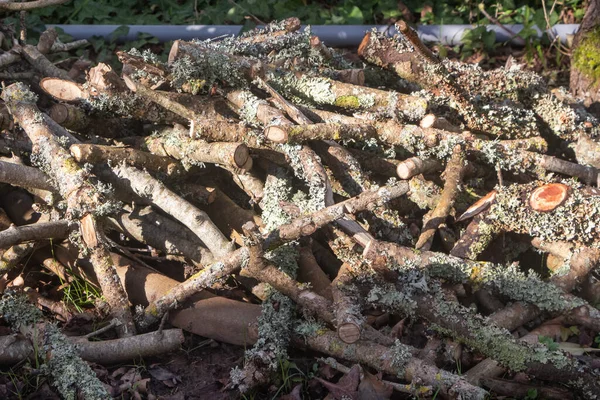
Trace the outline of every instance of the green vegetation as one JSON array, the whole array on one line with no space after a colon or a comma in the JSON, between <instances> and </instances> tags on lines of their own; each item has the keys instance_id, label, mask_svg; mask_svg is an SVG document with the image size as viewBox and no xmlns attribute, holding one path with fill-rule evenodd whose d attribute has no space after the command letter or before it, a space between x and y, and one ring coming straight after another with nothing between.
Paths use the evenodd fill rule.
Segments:
<instances>
[{"instance_id":1,"label":"green vegetation","mask_svg":"<svg viewBox=\"0 0 600 400\"><path fill-rule=\"evenodd\" d=\"M394 0L251 0L228 1L208 0L181 0L177 1L159 0L147 1L135 0L76 0L64 5L36 10L35 15L39 21L51 21L55 23L88 24L251 24L258 22L267 22L294 16L309 24L385 24L401 18L417 23L432 24L463 24L490 23L480 10L480 2L471 0L408 0L401 2ZM481 3L487 13L495 17L502 23L526 23L532 19L539 26L546 26L543 1L505 0L485 0ZM551 24L579 22L583 16L583 0L563 0L554 3L546 1L548 19Z\"/></svg>"},{"instance_id":2,"label":"green vegetation","mask_svg":"<svg viewBox=\"0 0 600 400\"><path fill-rule=\"evenodd\" d=\"M464 34L462 46L453 49L464 59L473 56L489 56L498 45L495 41L495 33L487 31L482 25L494 24L488 17L492 18L503 24L524 24L525 28L517 35L526 47L525 57L529 64L536 58L545 70L549 59L558 58L552 63L560 65L563 51L554 52L551 57L546 50L552 43L551 38L538 39L535 27L545 29L558 23L579 23L584 16L584 0L525 1L521 0L485 0L481 1L465 0L405 0L318 0L180 0L176 1L154 0L149 2L138 0L75 0L66 4L34 10L28 14L26 22L29 31L28 42L35 43L45 23L62 24L88 24L133 25L238 24L249 30L257 25L294 16L300 18L304 24L318 25L337 24L391 24L401 19L416 24L472 24L480 26ZM85 55L97 62L108 62L117 67L113 55L117 47L117 38L128 33L127 26L119 26L107 41L103 38L90 39L91 49L77 51L77 56ZM171 45L160 46L157 39L141 32L136 39L118 47L119 50L142 49L152 48L157 54ZM12 23L18 26L18 19L13 13L3 20L5 24ZM448 53L448 49L441 47L437 49L443 57ZM64 42L69 37L61 37Z\"/></svg>"},{"instance_id":3,"label":"green vegetation","mask_svg":"<svg viewBox=\"0 0 600 400\"><path fill-rule=\"evenodd\" d=\"M84 312L85 309L93 307L98 299L102 297L99 289L90 284L88 281L79 277L71 271L68 271L70 277L72 277L71 281L67 283L61 280L61 289L63 293L63 300L67 306L71 306L78 312Z\"/></svg>"},{"instance_id":4,"label":"green vegetation","mask_svg":"<svg viewBox=\"0 0 600 400\"><path fill-rule=\"evenodd\" d=\"M579 71L596 82L600 79L600 54L598 50L600 47L600 28L596 28L595 30L587 34L587 36L583 38L579 47L578 46L573 55L574 64Z\"/></svg>"}]
</instances>

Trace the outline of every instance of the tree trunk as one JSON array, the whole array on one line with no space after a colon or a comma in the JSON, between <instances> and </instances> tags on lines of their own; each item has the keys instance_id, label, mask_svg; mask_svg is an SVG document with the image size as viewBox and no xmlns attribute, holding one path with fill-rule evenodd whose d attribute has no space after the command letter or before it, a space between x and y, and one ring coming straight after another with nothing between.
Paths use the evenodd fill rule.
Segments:
<instances>
[{"instance_id":1,"label":"tree trunk","mask_svg":"<svg viewBox=\"0 0 600 400\"><path fill-rule=\"evenodd\" d=\"M576 96L584 100L586 106L590 106L594 103L594 108L600 109L600 0L590 0L583 20L579 31L575 37L573 45L573 50L571 63L570 84L571 93Z\"/></svg>"}]
</instances>

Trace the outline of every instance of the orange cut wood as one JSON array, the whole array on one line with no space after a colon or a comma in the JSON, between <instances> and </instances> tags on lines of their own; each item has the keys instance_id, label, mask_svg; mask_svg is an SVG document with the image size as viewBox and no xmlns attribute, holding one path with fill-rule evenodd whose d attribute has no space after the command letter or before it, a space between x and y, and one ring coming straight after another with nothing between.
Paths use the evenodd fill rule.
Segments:
<instances>
[{"instance_id":1,"label":"orange cut wood","mask_svg":"<svg viewBox=\"0 0 600 400\"><path fill-rule=\"evenodd\" d=\"M563 203L569 197L569 188L567 185L559 183L550 183L537 188L531 194L529 200L530 207L535 211L544 212L552 211Z\"/></svg>"},{"instance_id":2,"label":"orange cut wood","mask_svg":"<svg viewBox=\"0 0 600 400\"><path fill-rule=\"evenodd\" d=\"M476 215L482 212L488 208L492 204L496 197L497 191L493 190L481 198L477 201L464 212L456 221L457 222L463 221Z\"/></svg>"}]
</instances>

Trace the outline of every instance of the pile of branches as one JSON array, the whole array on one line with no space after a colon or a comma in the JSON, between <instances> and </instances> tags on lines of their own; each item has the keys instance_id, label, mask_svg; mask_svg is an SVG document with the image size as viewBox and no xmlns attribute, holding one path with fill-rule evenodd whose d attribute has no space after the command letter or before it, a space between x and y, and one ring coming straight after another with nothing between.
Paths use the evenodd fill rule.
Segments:
<instances>
[{"instance_id":1,"label":"pile of branches","mask_svg":"<svg viewBox=\"0 0 600 400\"><path fill-rule=\"evenodd\" d=\"M119 350L128 341L139 339L135 354L156 354L178 345L182 329L217 340L248 347L244 363L231 373L231 385L243 392L268 383L291 348L312 350L329 357L323 361L351 376L343 387L325 382L333 398L358 398L358 366L349 370L341 362L361 365L382 374L386 386L409 395L483 400L489 393L520 395L534 389L547 398L597 398L600 392L597 358L574 354L538 342L538 334L554 335L551 327L575 326L592 338L600 331L600 313L594 306L600 293L591 273L600 259L600 195L598 191L598 121L564 91L551 91L540 77L513 64L493 71L439 58L423 45L410 27L400 22L396 38L368 32L355 57L327 47L293 18L236 37L212 41L174 41L167 63L148 50L117 53L123 66L121 75L105 64L66 71L48 60L57 33L47 30L37 46L23 45L4 54L31 74L6 82L1 95L2 134L0 174L3 190L2 272L32 267L29 254L42 266L68 281L73 273L100 287ZM42 339L49 349L56 340L69 344L54 325L31 317L15 320L15 307L25 307L18 289L9 290L2 301L1 315L17 329L52 329ZM0 363L13 363L26 356L31 343L4 336ZM106 347L94 359L85 349L107 343L76 339L81 358L109 364L119 358ZM94 387L77 378L66 384L55 376L59 388L84 391ZM547 267L539 268L539 256L532 249L547 255ZM48 308L52 303L37 292L34 300ZM104 398L107 394L87 393L84 398ZM515 379L500 379L508 370ZM462 376L451 371L462 364ZM46 359L61 357L56 349ZM180 329L162 330L166 323Z\"/></svg>"}]
</instances>

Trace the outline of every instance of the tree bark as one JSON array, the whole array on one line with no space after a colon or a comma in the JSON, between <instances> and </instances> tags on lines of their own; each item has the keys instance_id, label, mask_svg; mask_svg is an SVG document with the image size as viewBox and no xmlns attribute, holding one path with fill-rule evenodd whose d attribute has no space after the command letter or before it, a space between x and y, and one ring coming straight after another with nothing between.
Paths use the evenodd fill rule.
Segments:
<instances>
[{"instance_id":1,"label":"tree bark","mask_svg":"<svg viewBox=\"0 0 600 400\"><path fill-rule=\"evenodd\" d=\"M600 103L600 64L597 62L600 58L600 0L590 0L584 17L579 30L575 37L573 44L573 49L571 61L570 88L572 94L583 99L586 106L590 106L594 103Z\"/></svg>"}]
</instances>

